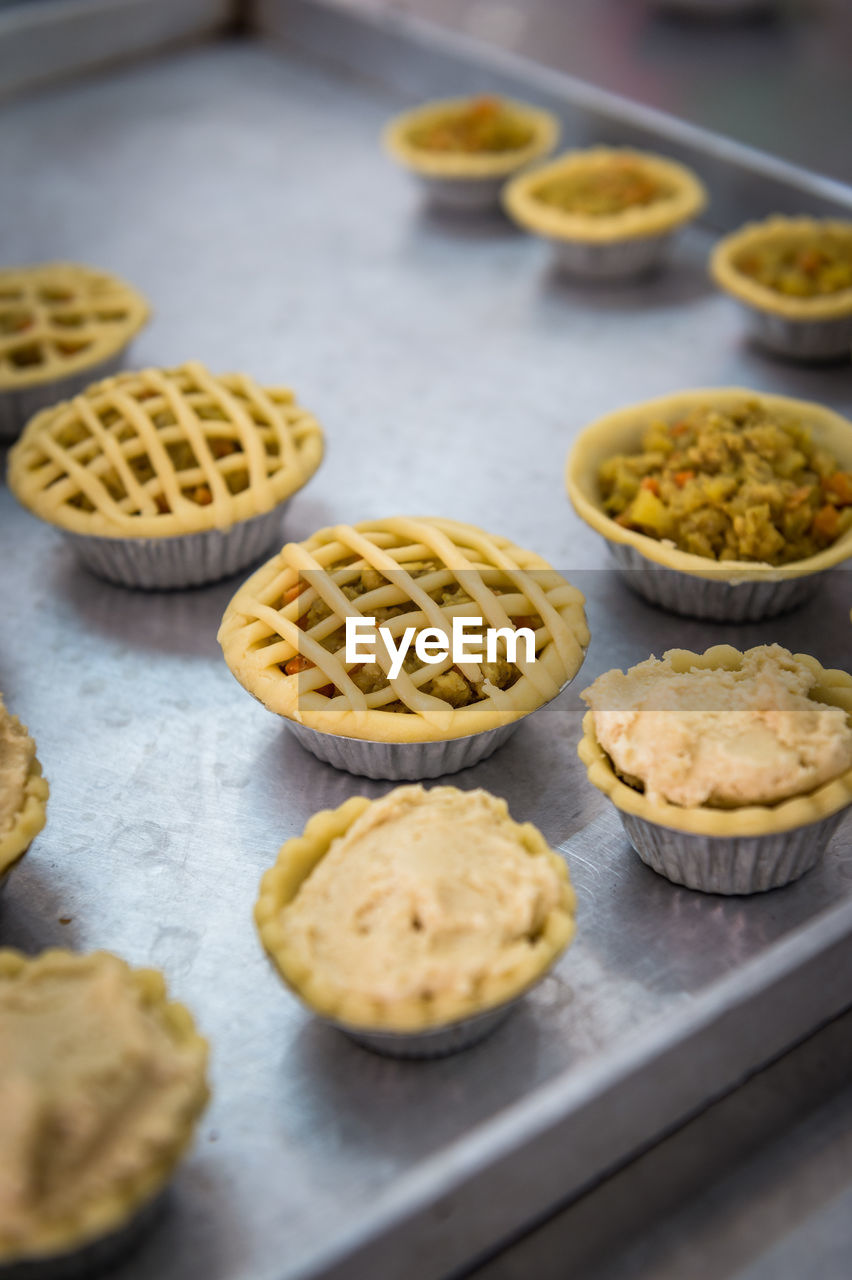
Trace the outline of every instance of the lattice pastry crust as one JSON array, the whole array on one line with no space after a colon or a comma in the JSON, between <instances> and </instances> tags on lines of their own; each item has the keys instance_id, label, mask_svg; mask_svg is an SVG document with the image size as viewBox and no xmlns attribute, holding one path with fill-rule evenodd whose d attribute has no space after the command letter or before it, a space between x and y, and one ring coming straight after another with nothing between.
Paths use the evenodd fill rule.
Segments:
<instances>
[{"instance_id":1,"label":"lattice pastry crust","mask_svg":"<svg viewBox=\"0 0 852 1280\"><path fill-rule=\"evenodd\" d=\"M447 520L400 517L325 528L303 543L290 543L246 581L228 606L218 635L227 663L239 682L272 711L323 732L376 741L430 741L469 735L517 719L547 702L577 673L589 639L581 593L538 556L470 525ZM535 632L536 661L527 661L521 644L514 661L481 662L421 664L410 647L408 660L395 679L390 679L391 657L381 640L376 645L377 663L346 664L344 646L345 617L373 617L390 628L397 641L406 628L435 627L450 634L453 616L482 617L485 627L528 627Z\"/></svg>"},{"instance_id":2,"label":"lattice pastry crust","mask_svg":"<svg viewBox=\"0 0 852 1280\"><path fill-rule=\"evenodd\" d=\"M237 522L268 511L305 484L322 460L323 435L313 416L295 403L293 392L284 388L263 388L245 374L212 375L197 361L169 370L154 369L123 373L90 386L83 394L35 415L10 453L9 483L19 500L41 518L76 533L114 537L159 537L227 527Z\"/></svg>"},{"instance_id":3,"label":"lattice pastry crust","mask_svg":"<svg viewBox=\"0 0 852 1280\"><path fill-rule=\"evenodd\" d=\"M51 263L0 270L0 390L16 389L62 378L95 366L117 353L145 323L150 313L146 300L121 279L102 271L75 263Z\"/></svg>"}]
</instances>

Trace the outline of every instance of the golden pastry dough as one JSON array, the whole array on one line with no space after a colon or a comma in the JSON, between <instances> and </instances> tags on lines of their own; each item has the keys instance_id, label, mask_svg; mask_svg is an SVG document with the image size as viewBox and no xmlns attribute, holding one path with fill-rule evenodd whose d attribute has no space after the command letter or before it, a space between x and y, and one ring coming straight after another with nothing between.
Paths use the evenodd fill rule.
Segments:
<instances>
[{"instance_id":1,"label":"golden pastry dough","mask_svg":"<svg viewBox=\"0 0 852 1280\"><path fill-rule=\"evenodd\" d=\"M852 802L852 769L847 769L832 780L774 804L743 803L733 808L721 808L706 804L682 805L649 796L639 785L631 785L620 777L597 737L594 712L589 710L583 719L583 736L577 752L586 767L589 779L620 810L672 830L705 836L732 837L771 835L815 823L848 807ZM852 676L843 671L825 668L812 656L797 654L794 661L812 672L814 682L809 695L814 701L845 710L848 723L852 723ZM707 670L740 671L746 655L729 645L717 645L700 654L685 650L671 650L664 656L676 671Z\"/></svg>"},{"instance_id":2,"label":"golden pastry dough","mask_svg":"<svg viewBox=\"0 0 852 1280\"><path fill-rule=\"evenodd\" d=\"M578 672L589 639L581 593L538 556L475 527L449 520L400 517L325 528L302 543L289 543L244 583L226 610L218 636L227 662L237 679L271 710L320 731L375 741L432 741L469 735L515 720L549 701ZM345 618L382 617L398 639L408 629L434 628L449 635L454 617L481 617L485 628L528 628L535 633L535 661L527 661L521 644L512 664L469 662L454 666L450 656L435 664L409 662L391 679L391 657L379 642L371 669L345 660Z\"/></svg>"},{"instance_id":3,"label":"golden pastry dough","mask_svg":"<svg viewBox=\"0 0 852 1280\"><path fill-rule=\"evenodd\" d=\"M0 270L0 392L57 380L95 366L115 355L145 323L150 313L146 300L121 279L105 272L75 263L51 263Z\"/></svg>"},{"instance_id":4,"label":"golden pastry dough","mask_svg":"<svg viewBox=\"0 0 852 1280\"><path fill-rule=\"evenodd\" d=\"M559 133L559 120L551 113L527 104L499 98L500 105L529 135L523 145L498 151L432 150L416 143L417 133L439 123L452 114L464 112L474 100L469 98L457 98L430 102L405 112L391 120L384 130L383 140L386 150L399 164L424 176L442 178L490 178L508 175L550 151L556 143Z\"/></svg>"},{"instance_id":5,"label":"golden pastry dough","mask_svg":"<svg viewBox=\"0 0 852 1280\"><path fill-rule=\"evenodd\" d=\"M321 429L311 414L297 405L291 390L261 387L245 374L212 375L201 363L191 362L172 370L154 369L123 373L90 386L83 394L39 413L28 425L9 457L9 484L18 499L42 519L76 533L112 537L160 537L221 528L270 510L302 486L318 467L324 449Z\"/></svg>"},{"instance_id":6,"label":"golden pastry dough","mask_svg":"<svg viewBox=\"0 0 852 1280\"><path fill-rule=\"evenodd\" d=\"M169 1001L161 973L151 969L134 969L105 951L86 955L51 949L32 960L12 949L0 952L0 1263L65 1254L116 1230L163 1187L188 1143L208 1095L205 1076L207 1047L185 1006Z\"/></svg>"},{"instance_id":7,"label":"golden pastry dough","mask_svg":"<svg viewBox=\"0 0 852 1280\"><path fill-rule=\"evenodd\" d=\"M568 152L513 179L504 190L504 204L511 218L534 233L556 240L574 240L585 243L600 244L665 234L695 217L706 204L706 190L693 172L669 158L625 148L597 147ZM573 174L603 172L628 162L645 173L650 182L659 184L660 196L644 204L628 205L618 211L601 215L563 209L542 199L539 193L555 180Z\"/></svg>"},{"instance_id":8,"label":"golden pastry dough","mask_svg":"<svg viewBox=\"0 0 852 1280\"><path fill-rule=\"evenodd\" d=\"M44 827L49 786L42 775L41 765L35 756L35 743L17 717L9 714L0 696L0 879L22 857L37 834Z\"/></svg>"},{"instance_id":9,"label":"golden pastry dough","mask_svg":"<svg viewBox=\"0 0 852 1280\"><path fill-rule=\"evenodd\" d=\"M749 223L720 240L715 246L710 259L710 272L716 284L742 302L761 311L799 322L835 320L852 315L852 287L806 296L788 295L768 286L747 273L741 263L752 253L775 246L782 247L800 244L818 243L820 236L826 234L848 242L852 235L852 222L823 219L792 218L776 215L761 222Z\"/></svg>"},{"instance_id":10,"label":"golden pastry dough","mask_svg":"<svg viewBox=\"0 0 852 1280\"><path fill-rule=\"evenodd\" d=\"M404 786L375 801L355 796L335 810L315 813L301 835L284 843L275 864L264 876L254 914L263 943L285 981L319 1014L356 1026L412 1033L465 1018L513 999L543 975L573 937L576 900L565 864L533 824L513 821L505 801L479 789L466 793L453 787Z\"/></svg>"}]
</instances>

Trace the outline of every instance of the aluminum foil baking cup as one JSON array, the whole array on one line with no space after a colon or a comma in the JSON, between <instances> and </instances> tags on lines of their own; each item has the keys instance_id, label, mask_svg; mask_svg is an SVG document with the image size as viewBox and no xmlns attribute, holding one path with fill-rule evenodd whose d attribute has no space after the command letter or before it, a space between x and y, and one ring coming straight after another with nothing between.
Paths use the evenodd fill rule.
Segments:
<instances>
[{"instance_id":1,"label":"aluminum foil baking cup","mask_svg":"<svg viewBox=\"0 0 852 1280\"><path fill-rule=\"evenodd\" d=\"M478 763L488 757L507 741L520 723L520 719L493 729L463 737L438 741L404 743L378 742L341 736L316 730L292 720L285 720L286 725L303 747L319 759L341 770L364 777L397 781L413 781L455 773Z\"/></svg>"},{"instance_id":2,"label":"aluminum foil baking cup","mask_svg":"<svg viewBox=\"0 0 852 1280\"><path fill-rule=\"evenodd\" d=\"M655 236L637 237L609 242L596 243L564 239L552 239L558 268L573 275L590 279L613 280L637 276L658 267L667 256L677 232L669 231Z\"/></svg>"},{"instance_id":3,"label":"aluminum foil baking cup","mask_svg":"<svg viewBox=\"0 0 852 1280\"><path fill-rule=\"evenodd\" d=\"M451 774L472 766L487 758L506 742L522 723L554 701L571 684L571 679L563 684L553 698L525 715L493 729L462 737L436 741L395 743L373 741L341 736L313 729L293 720L285 719L286 726L305 749L324 762L346 772L374 779L397 781L416 781Z\"/></svg>"},{"instance_id":4,"label":"aluminum foil baking cup","mask_svg":"<svg viewBox=\"0 0 852 1280\"><path fill-rule=\"evenodd\" d=\"M44 408L74 397L91 384L115 373L124 365L128 345L106 360L90 366L81 372L34 385L0 392L0 440L10 440L16 437L31 417Z\"/></svg>"},{"instance_id":5,"label":"aluminum foil baking cup","mask_svg":"<svg viewBox=\"0 0 852 1280\"><path fill-rule=\"evenodd\" d=\"M729 895L746 895L781 887L801 877L820 859L844 815L845 809L816 822L788 831L757 836L730 837L699 835L665 827L619 809L619 815L629 840L643 862L670 881L702 892Z\"/></svg>"},{"instance_id":6,"label":"aluminum foil baking cup","mask_svg":"<svg viewBox=\"0 0 852 1280\"><path fill-rule=\"evenodd\" d=\"M522 996L518 996L493 1008L443 1026L438 1026L415 1032L400 1032L376 1030L355 1027L332 1019L323 1019L362 1047L384 1056L407 1059L426 1059L446 1056L473 1046L493 1032L508 1017Z\"/></svg>"},{"instance_id":7,"label":"aluminum foil baking cup","mask_svg":"<svg viewBox=\"0 0 852 1280\"><path fill-rule=\"evenodd\" d=\"M96 575L119 585L147 589L176 589L213 582L239 571L280 543L280 522L289 499L267 512L236 523L228 530L211 529L195 533L157 538L117 538L77 534L66 530L61 531L80 561Z\"/></svg>"},{"instance_id":8,"label":"aluminum foil baking cup","mask_svg":"<svg viewBox=\"0 0 852 1280\"><path fill-rule=\"evenodd\" d=\"M606 540L611 554L622 573L623 580L630 589L651 603L679 615L730 622L751 622L775 616L800 606L812 596L818 584L819 574L753 580L729 581L720 576L707 578L652 564L634 545Z\"/></svg>"},{"instance_id":9,"label":"aluminum foil baking cup","mask_svg":"<svg viewBox=\"0 0 852 1280\"><path fill-rule=\"evenodd\" d=\"M794 320L741 303L741 309L746 313L748 333L754 342L770 352L793 360L805 362L835 361L841 359L849 359L852 354L852 314L836 318L820 320Z\"/></svg>"},{"instance_id":10,"label":"aluminum foil baking cup","mask_svg":"<svg viewBox=\"0 0 852 1280\"><path fill-rule=\"evenodd\" d=\"M431 205L449 210L479 212L497 209L500 204L500 194L507 180L512 174L489 175L482 177L462 177L456 178L416 173L414 177Z\"/></svg>"},{"instance_id":11,"label":"aluminum foil baking cup","mask_svg":"<svg viewBox=\"0 0 852 1280\"><path fill-rule=\"evenodd\" d=\"M87 1280L113 1267L140 1244L145 1234L154 1226L166 1203L167 1191L160 1191L137 1211L119 1228L72 1251L51 1256L29 1258L18 1262L0 1263L0 1280Z\"/></svg>"}]
</instances>

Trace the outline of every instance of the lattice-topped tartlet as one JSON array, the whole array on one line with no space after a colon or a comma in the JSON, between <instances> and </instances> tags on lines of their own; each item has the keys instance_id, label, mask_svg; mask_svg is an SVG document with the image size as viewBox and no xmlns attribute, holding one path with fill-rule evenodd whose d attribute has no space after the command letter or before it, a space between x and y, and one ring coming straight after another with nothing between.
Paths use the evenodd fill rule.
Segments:
<instances>
[{"instance_id":1,"label":"lattice-topped tartlet","mask_svg":"<svg viewBox=\"0 0 852 1280\"><path fill-rule=\"evenodd\" d=\"M125 348L149 317L149 306L143 297L117 276L82 265L71 263L49 263L0 270L0 434L14 435L30 415L45 405L74 394L93 379L114 371L119 365Z\"/></svg>"},{"instance_id":2,"label":"lattice-topped tartlet","mask_svg":"<svg viewBox=\"0 0 852 1280\"><path fill-rule=\"evenodd\" d=\"M277 532L280 505L307 481L321 462L323 434L312 415L297 405L291 390L263 387L245 374L213 375L196 361L174 369L127 372L88 387L84 393L38 414L9 455L9 481L15 495L35 514L73 536L77 548L91 568L113 579L143 586L173 586L214 578L239 568L266 549ZM176 572L158 581L139 581L153 557L165 563L164 554ZM187 536L216 534L218 541L188 542Z\"/></svg>"},{"instance_id":3,"label":"lattice-topped tartlet","mask_svg":"<svg viewBox=\"0 0 852 1280\"><path fill-rule=\"evenodd\" d=\"M443 749L453 741L498 730L503 736L475 743L479 759L502 742L520 718L552 699L578 671L588 640L582 594L540 557L472 526L448 520L397 517L323 529L303 543L289 543L243 585L227 608L219 635L227 663L239 681L267 707L286 718L305 745L322 758L352 771L391 777L433 776L471 763L469 742L456 758ZM428 628L450 638L454 618L480 618L483 628L528 629L534 636L535 661L530 661L522 643L512 656L501 639L493 660L453 663L452 654L437 662L423 663L414 652L417 633ZM402 667L393 675L393 658L380 636L375 638L375 661L346 662L345 635L346 618L372 618L390 630L396 645L409 628L409 647ZM441 744L431 763L386 749L388 744Z\"/></svg>"}]
</instances>

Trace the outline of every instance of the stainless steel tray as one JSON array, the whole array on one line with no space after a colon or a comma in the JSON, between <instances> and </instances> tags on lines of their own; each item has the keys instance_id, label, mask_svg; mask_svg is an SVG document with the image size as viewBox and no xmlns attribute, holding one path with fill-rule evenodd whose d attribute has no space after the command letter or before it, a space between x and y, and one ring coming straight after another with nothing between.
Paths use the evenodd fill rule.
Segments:
<instances>
[{"instance_id":1,"label":"stainless steel tray","mask_svg":"<svg viewBox=\"0 0 852 1280\"><path fill-rule=\"evenodd\" d=\"M852 831L846 822L821 868L767 897L724 901L676 889L640 864L602 798L586 782L575 753L581 706L573 689L457 784L492 788L564 850L580 900L578 938L553 975L489 1041L455 1058L425 1064L381 1060L311 1020L270 973L250 922L260 872L313 810L387 785L360 781L313 760L227 673L214 635L234 583L162 596L113 588L80 570L62 540L19 509L1 490L0 688L36 736L51 791L48 825L10 881L0 912L0 942L35 950L51 944L112 948L136 963L158 963L212 1040L214 1099L166 1220L122 1276L163 1280L293 1280L304 1277L436 1279L568 1199L849 1004L852 955ZM546 556L586 590L593 641L581 680L675 644L777 640L835 665L849 665L852 575L837 571L808 609L765 624L731 627L678 620L639 602L604 567L603 547L571 514L562 490L563 458L574 433L596 413L680 386L732 383L787 392L852 410L852 368L800 369L770 361L743 345L736 308L706 282L707 229L687 237L670 272L637 286L582 288L551 275L546 248L495 218L476 221L432 215L376 146L381 123L414 93L504 81L507 68L421 39L318 7L265 5L282 10L302 51L324 34L326 54L352 52L350 72L374 67L381 38L408 52L409 94L257 43L222 44L47 92L7 107L0 162L6 192L4 256L11 261L73 256L119 270L152 297L157 315L134 349L138 362L173 363L189 357L293 384L329 433L326 464L288 510L281 536L302 537L326 522L401 512L446 514L501 531ZM710 148L706 166L748 213L783 190L789 207L832 208L831 186L772 165L749 173ZM593 131L597 103L547 72L548 96L562 94L572 132Z\"/></svg>"}]
</instances>

